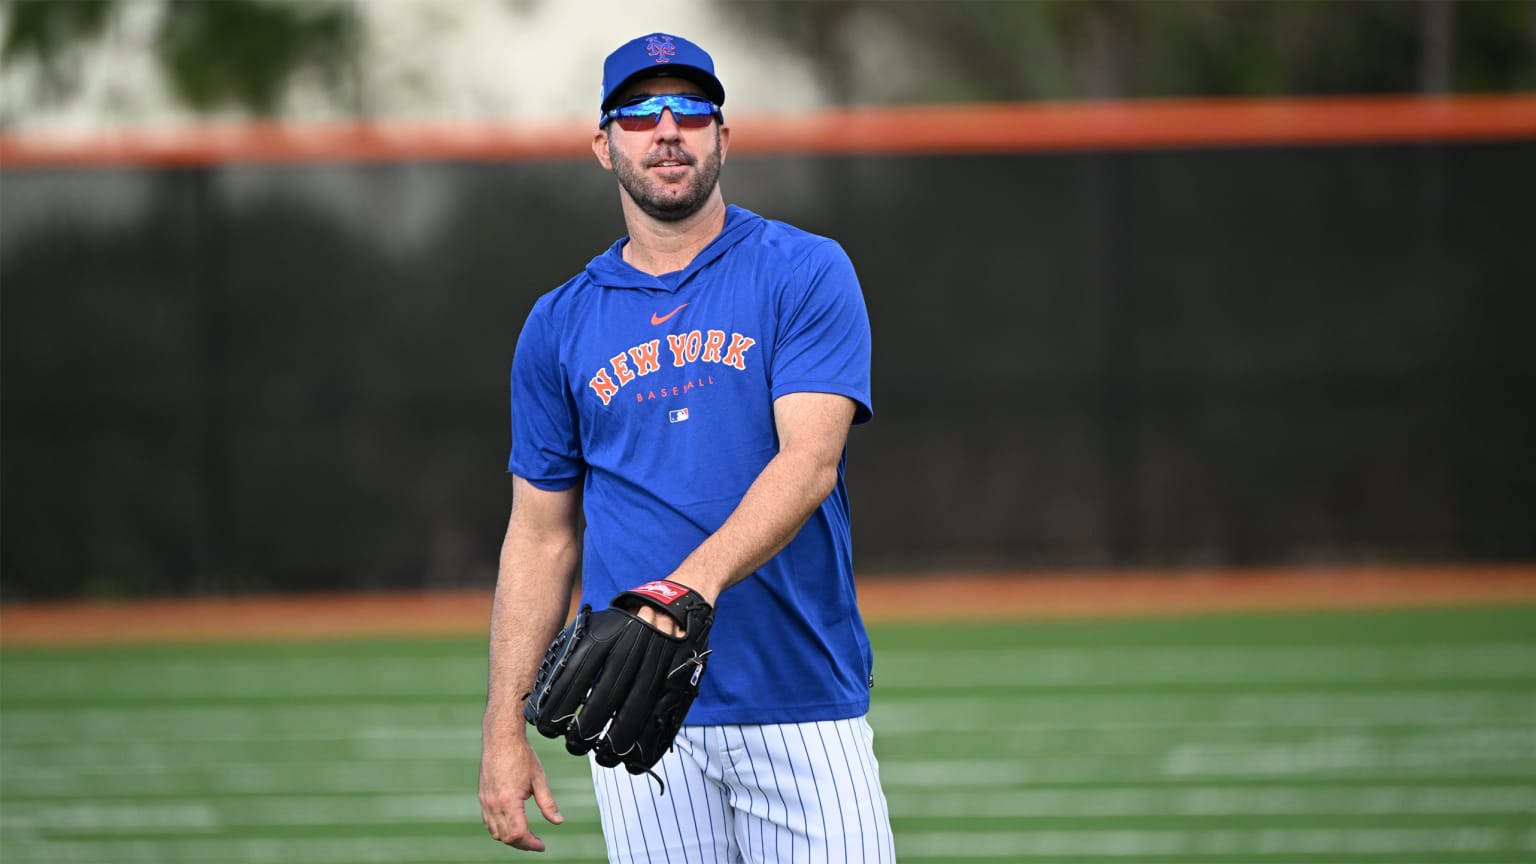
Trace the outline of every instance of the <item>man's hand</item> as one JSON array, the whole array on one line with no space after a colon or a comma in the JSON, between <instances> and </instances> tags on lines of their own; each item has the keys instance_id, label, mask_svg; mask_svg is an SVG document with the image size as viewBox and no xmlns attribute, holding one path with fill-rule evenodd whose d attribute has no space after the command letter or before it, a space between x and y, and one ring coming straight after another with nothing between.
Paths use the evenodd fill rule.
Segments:
<instances>
[{"instance_id":1,"label":"man's hand","mask_svg":"<svg viewBox=\"0 0 1536 864\"><path fill-rule=\"evenodd\" d=\"M487 741L482 756L479 789L483 822L496 840L521 850L541 852L546 850L540 837L531 830L526 815L526 801L532 796L546 821L557 826L563 822L539 758L526 740L517 735L511 740L500 742Z\"/></svg>"},{"instance_id":2,"label":"man's hand","mask_svg":"<svg viewBox=\"0 0 1536 864\"><path fill-rule=\"evenodd\" d=\"M671 617L659 612L648 606L642 606L629 610L642 620L654 627L666 635L676 637L684 635L683 628Z\"/></svg>"}]
</instances>

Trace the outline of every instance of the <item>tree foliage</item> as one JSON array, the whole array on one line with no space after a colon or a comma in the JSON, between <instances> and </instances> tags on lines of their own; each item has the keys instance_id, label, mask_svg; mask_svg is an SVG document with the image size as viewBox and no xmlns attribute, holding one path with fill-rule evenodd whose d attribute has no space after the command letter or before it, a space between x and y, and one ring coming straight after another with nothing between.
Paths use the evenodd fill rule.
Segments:
<instances>
[{"instance_id":1,"label":"tree foliage","mask_svg":"<svg viewBox=\"0 0 1536 864\"><path fill-rule=\"evenodd\" d=\"M263 2L259 0L221 0L217 2L178 0L172 3L160 36L161 61L176 92L188 106L204 111L227 105L239 105L264 115L276 113L290 80L306 68L321 73L332 85L341 80L352 52L356 28L349 6L326 3Z\"/></svg>"},{"instance_id":2,"label":"tree foliage","mask_svg":"<svg viewBox=\"0 0 1536 864\"><path fill-rule=\"evenodd\" d=\"M74 83L69 55L75 48L100 36L109 21L114 0L79 0L75 2L43 2L28 0L8 3L8 26L0 46L0 64L7 64L26 58L36 60L42 72L40 84L47 92L54 94L67 92Z\"/></svg>"},{"instance_id":3,"label":"tree foliage","mask_svg":"<svg viewBox=\"0 0 1536 864\"><path fill-rule=\"evenodd\" d=\"M264 116L278 113L293 81L306 72L316 73L335 92L355 54L359 28L352 5L328 0L168 0L155 39L156 56L174 95L186 106L203 113L233 106ZM104 34L121 4L120 0L11 0L7 4L9 24L0 54L0 62L8 64L30 57L43 70L42 83L52 97L65 96L73 85L73 55Z\"/></svg>"},{"instance_id":4,"label":"tree foliage","mask_svg":"<svg viewBox=\"0 0 1536 864\"><path fill-rule=\"evenodd\" d=\"M886 0L715 0L721 16L750 33L780 42L802 57L834 103L869 103L1370 93L1536 90L1536 0L1247 0ZM296 80L313 81L340 103L353 69L366 71L361 18L381 13L347 0L164 0L154 51L176 99L197 112L236 108L264 115L279 113ZM111 29L114 18L131 0L0 0L7 12L0 62L36 61L43 97L64 99L77 83L75 58Z\"/></svg>"},{"instance_id":5,"label":"tree foliage","mask_svg":"<svg viewBox=\"0 0 1536 864\"><path fill-rule=\"evenodd\" d=\"M1525 0L1458 2L1451 0L1338 0L1334 2L1195 0L1183 2L1118 2L1114 0L1039 0L1035 2L991 2L987 0L911 0L907 2L860 2L856 0L724 3L720 7L751 32L769 33L824 71L824 81L835 99L850 102L1010 100L1122 97L1246 96L1415 92L1426 88L1425 66L1441 59L1447 64L1451 91L1500 91L1536 88L1536 4ZM879 65L861 64L860 55L871 50L868 34L896 34L901 44Z\"/></svg>"}]
</instances>

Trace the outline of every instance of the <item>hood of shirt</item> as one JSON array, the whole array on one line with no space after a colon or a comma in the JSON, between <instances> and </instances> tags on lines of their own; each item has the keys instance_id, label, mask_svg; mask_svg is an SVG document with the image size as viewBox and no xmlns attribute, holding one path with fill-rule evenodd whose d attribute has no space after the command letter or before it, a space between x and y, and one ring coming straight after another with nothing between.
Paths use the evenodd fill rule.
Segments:
<instances>
[{"instance_id":1,"label":"hood of shirt","mask_svg":"<svg viewBox=\"0 0 1536 864\"><path fill-rule=\"evenodd\" d=\"M665 280L639 270L623 260L622 249L629 240L628 236L619 239L603 253L591 260L585 268L586 275L597 285L612 288L633 288L675 292L688 282L694 274L706 267L747 236L762 222L762 217L741 207L728 204L725 222L720 233L706 245L679 274L668 274Z\"/></svg>"}]
</instances>

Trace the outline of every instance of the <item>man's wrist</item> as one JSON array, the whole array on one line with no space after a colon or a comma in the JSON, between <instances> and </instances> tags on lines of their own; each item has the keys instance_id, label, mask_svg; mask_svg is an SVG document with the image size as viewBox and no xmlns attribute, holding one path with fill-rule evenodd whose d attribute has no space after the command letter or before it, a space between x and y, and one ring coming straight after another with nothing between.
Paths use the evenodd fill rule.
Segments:
<instances>
[{"instance_id":1,"label":"man's wrist","mask_svg":"<svg viewBox=\"0 0 1536 864\"><path fill-rule=\"evenodd\" d=\"M675 572L666 577L666 581L676 583L692 590L702 596L710 606L714 607L722 589L711 580L680 574Z\"/></svg>"},{"instance_id":2,"label":"man's wrist","mask_svg":"<svg viewBox=\"0 0 1536 864\"><path fill-rule=\"evenodd\" d=\"M506 709L487 710L482 722L482 733L487 740L494 738L502 739L515 737L526 740L525 725L523 714L524 699L519 699L516 704Z\"/></svg>"}]
</instances>

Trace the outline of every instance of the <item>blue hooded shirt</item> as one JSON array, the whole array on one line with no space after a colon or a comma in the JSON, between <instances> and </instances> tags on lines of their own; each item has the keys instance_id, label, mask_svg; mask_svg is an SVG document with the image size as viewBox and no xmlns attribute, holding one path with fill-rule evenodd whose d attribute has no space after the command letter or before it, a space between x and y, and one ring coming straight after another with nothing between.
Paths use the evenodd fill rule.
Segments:
<instances>
[{"instance_id":1,"label":"blue hooded shirt","mask_svg":"<svg viewBox=\"0 0 1536 864\"><path fill-rule=\"evenodd\" d=\"M869 420L871 340L865 304L851 261L837 243L731 205L722 232L682 271L652 277L622 261L622 238L571 280L537 300L518 339L511 379L513 436L509 470L542 490L565 490L582 483L585 520L581 580L582 600L601 610L621 591L668 575L732 513L753 481L778 451L772 401L790 392L843 394L856 403L855 423ZM709 665L687 722L694 725L801 722L862 716L868 709L873 655L856 603L848 503L844 480L845 452L835 487L784 550L718 598Z\"/></svg>"}]
</instances>

